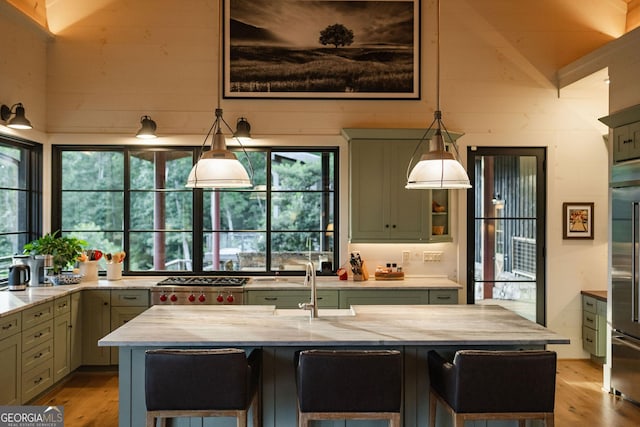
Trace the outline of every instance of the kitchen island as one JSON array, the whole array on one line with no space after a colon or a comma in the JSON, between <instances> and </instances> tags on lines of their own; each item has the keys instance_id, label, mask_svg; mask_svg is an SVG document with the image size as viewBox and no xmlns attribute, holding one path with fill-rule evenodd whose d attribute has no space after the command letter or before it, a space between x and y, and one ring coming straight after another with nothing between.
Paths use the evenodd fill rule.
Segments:
<instances>
[{"instance_id":1,"label":"kitchen island","mask_svg":"<svg viewBox=\"0 0 640 427\"><path fill-rule=\"evenodd\" d=\"M350 309L321 309L317 319L311 319L308 311L293 309L276 309L271 306L154 306L100 340L99 346L119 346L120 427L144 426L145 409L144 398L144 353L147 349L173 347L232 347L248 349L261 348L263 353L262 407L264 427L295 426L296 412L295 382L293 360L295 351L307 348L398 348L404 355L404 395L403 426L426 426L428 417L428 381L426 354L432 349L449 352L465 348L504 349L539 349L548 344L566 344L570 340L498 306L463 305L435 306L355 306ZM232 419L198 421L182 419L178 425L234 426ZM372 422L353 424L360 426L385 425Z\"/></svg>"}]
</instances>

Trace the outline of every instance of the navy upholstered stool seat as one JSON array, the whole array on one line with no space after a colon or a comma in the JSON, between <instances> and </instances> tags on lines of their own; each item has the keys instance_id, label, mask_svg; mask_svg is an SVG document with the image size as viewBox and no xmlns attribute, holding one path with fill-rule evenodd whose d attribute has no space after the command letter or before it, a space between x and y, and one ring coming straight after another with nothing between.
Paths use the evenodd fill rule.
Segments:
<instances>
[{"instance_id":1,"label":"navy upholstered stool seat","mask_svg":"<svg viewBox=\"0 0 640 427\"><path fill-rule=\"evenodd\" d=\"M297 355L296 373L298 406L298 422L300 427L306 427L311 420L347 420L376 419L389 420L389 427L399 427L402 402L402 357L400 352L395 350L304 350Z\"/></svg>"},{"instance_id":2,"label":"navy upholstered stool seat","mask_svg":"<svg viewBox=\"0 0 640 427\"><path fill-rule=\"evenodd\" d=\"M452 363L446 360L435 351L430 351L428 355L430 382L430 426L435 426L437 401L441 403L453 416L453 426L462 427L465 420L517 419L522 427L527 419L542 419L547 427L553 427L554 421L556 366L556 352L543 350L509 351L462 350L457 352Z\"/></svg>"},{"instance_id":3,"label":"navy upholstered stool seat","mask_svg":"<svg viewBox=\"0 0 640 427\"><path fill-rule=\"evenodd\" d=\"M260 426L259 390L260 368L260 350L255 350L247 357L244 350L236 349L160 349L147 351L145 355L145 395L147 411L147 427L155 426L158 418L164 427L166 418L183 417L236 417L238 427L246 427L248 410L252 407L252 418L254 427Z\"/></svg>"}]
</instances>

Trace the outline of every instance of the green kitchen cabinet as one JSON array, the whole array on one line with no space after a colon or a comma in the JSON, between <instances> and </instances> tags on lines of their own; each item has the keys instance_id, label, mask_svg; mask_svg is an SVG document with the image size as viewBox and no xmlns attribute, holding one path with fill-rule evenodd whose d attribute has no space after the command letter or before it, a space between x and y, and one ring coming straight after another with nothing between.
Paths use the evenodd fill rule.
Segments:
<instances>
[{"instance_id":1,"label":"green kitchen cabinet","mask_svg":"<svg viewBox=\"0 0 640 427\"><path fill-rule=\"evenodd\" d=\"M410 290L378 289L374 290L366 289L348 289L340 291L340 308L348 308L354 305L400 305L425 304L429 303L429 290Z\"/></svg>"},{"instance_id":2,"label":"green kitchen cabinet","mask_svg":"<svg viewBox=\"0 0 640 427\"><path fill-rule=\"evenodd\" d=\"M420 139L425 131L420 129L343 129L343 134L349 141L350 176L349 189L350 211L349 237L352 243L416 243L451 241L449 190L406 190L407 169ZM420 156L428 147L428 141L424 141L414 159L412 165L418 161Z\"/></svg>"},{"instance_id":3,"label":"green kitchen cabinet","mask_svg":"<svg viewBox=\"0 0 640 427\"><path fill-rule=\"evenodd\" d=\"M0 367L1 365L0 374L0 405L16 406L21 404L21 392L22 378L21 374L22 370L21 365L22 356L21 339L21 312L0 318Z\"/></svg>"},{"instance_id":4,"label":"green kitchen cabinet","mask_svg":"<svg viewBox=\"0 0 640 427\"><path fill-rule=\"evenodd\" d=\"M45 303L38 304L22 311L22 325L21 344L22 348L21 361L21 403L26 403L51 386L54 382L54 304L53 300Z\"/></svg>"},{"instance_id":5,"label":"green kitchen cabinet","mask_svg":"<svg viewBox=\"0 0 640 427\"><path fill-rule=\"evenodd\" d=\"M640 104L638 104L613 113L598 119L612 129L612 158L614 163L636 159L640 159Z\"/></svg>"},{"instance_id":6,"label":"green kitchen cabinet","mask_svg":"<svg viewBox=\"0 0 640 427\"><path fill-rule=\"evenodd\" d=\"M583 349L587 351L597 360L603 361L606 356L606 312L607 302L595 298L587 295L582 295L582 335Z\"/></svg>"},{"instance_id":7,"label":"green kitchen cabinet","mask_svg":"<svg viewBox=\"0 0 640 427\"><path fill-rule=\"evenodd\" d=\"M149 291L140 289L127 290L111 290L111 323L110 330L112 331L123 325L143 312L149 307L150 301ZM111 365L118 365L118 347L111 347Z\"/></svg>"},{"instance_id":8,"label":"green kitchen cabinet","mask_svg":"<svg viewBox=\"0 0 640 427\"><path fill-rule=\"evenodd\" d=\"M81 291L76 291L70 295L71 302L70 317L70 372L74 371L82 365L82 303L81 305L83 292Z\"/></svg>"},{"instance_id":9,"label":"green kitchen cabinet","mask_svg":"<svg viewBox=\"0 0 640 427\"><path fill-rule=\"evenodd\" d=\"M149 307L149 291L145 289L116 289L112 290L84 290L82 297L82 317L83 321L82 336L82 365L103 365L118 364L117 349L112 349L108 347L98 347L97 342L113 330L144 311Z\"/></svg>"},{"instance_id":10,"label":"green kitchen cabinet","mask_svg":"<svg viewBox=\"0 0 640 427\"><path fill-rule=\"evenodd\" d=\"M53 340L54 378L54 382L59 381L71 372L71 338L72 334L71 327L71 297L69 295L54 299L54 336Z\"/></svg>"},{"instance_id":11,"label":"green kitchen cabinet","mask_svg":"<svg viewBox=\"0 0 640 427\"><path fill-rule=\"evenodd\" d=\"M299 308L298 303L310 302L310 290L296 290L284 289L282 290L250 290L245 293L246 299L245 304L250 305L272 305L278 308ZM319 308L339 308L339 295L337 290L317 290Z\"/></svg>"},{"instance_id":12,"label":"green kitchen cabinet","mask_svg":"<svg viewBox=\"0 0 640 427\"><path fill-rule=\"evenodd\" d=\"M110 331L111 296L109 290L96 290L92 289L83 291L82 300L82 365L110 365L110 348L97 346L98 340L107 335Z\"/></svg>"}]
</instances>

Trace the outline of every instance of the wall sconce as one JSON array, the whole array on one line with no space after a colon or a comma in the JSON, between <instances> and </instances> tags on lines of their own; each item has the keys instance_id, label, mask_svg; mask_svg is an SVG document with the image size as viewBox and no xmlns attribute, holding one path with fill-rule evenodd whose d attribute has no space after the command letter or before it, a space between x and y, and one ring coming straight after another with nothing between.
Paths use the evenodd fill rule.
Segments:
<instances>
[{"instance_id":1,"label":"wall sconce","mask_svg":"<svg viewBox=\"0 0 640 427\"><path fill-rule=\"evenodd\" d=\"M32 126L30 122L25 116L25 110L22 103L15 103L11 108L3 104L0 108L0 116L2 120L6 122L8 127L15 129L32 129ZM14 117L10 118L13 113Z\"/></svg>"},{"instance_id":2,"label":"wall sconce","mask_svg":"<svg viewBox=\"0 0 640 427\"><path fill-rule=\"evenodd\" d=\"M237 122L236 129L234 133L234 137L239 138L251 139L251 133L250 135L251 126L247 119L243 117L240 117Z\"/></svg>"},{"instance_id":3,"label":"wall sconce","mask_svg":"<svg viewBox=\"0 0 640 427\"><path fill-rule=\"evenodd\" d=\"M141 117L141 128L137 131L136 137L142 139L153 139L157 137L155 133L157 126L155 122L148 116L146 115Z\"/></svg>"}]
</instances>

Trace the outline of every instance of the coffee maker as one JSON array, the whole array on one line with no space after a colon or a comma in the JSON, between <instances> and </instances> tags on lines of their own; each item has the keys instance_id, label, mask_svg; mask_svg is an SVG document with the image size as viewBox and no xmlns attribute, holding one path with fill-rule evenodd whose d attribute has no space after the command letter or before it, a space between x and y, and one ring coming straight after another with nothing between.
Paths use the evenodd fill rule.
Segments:
<instances>
[{"instance_id":1,"label":"coffee maker","mask_svg":"<svg viewBox=\"0 0 640 427\"><path fill-rule=\"evenodd\" d=\"M13 265L27 265L30 269L30 275L29 286L33 287L46 286L50 285L46 279L48 270L52 267L52 255L13 255Z\"/></svg>"}]
</instances>

